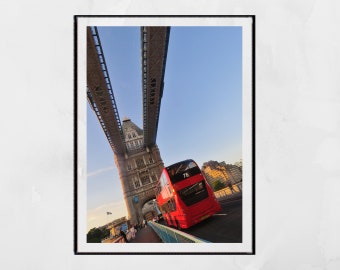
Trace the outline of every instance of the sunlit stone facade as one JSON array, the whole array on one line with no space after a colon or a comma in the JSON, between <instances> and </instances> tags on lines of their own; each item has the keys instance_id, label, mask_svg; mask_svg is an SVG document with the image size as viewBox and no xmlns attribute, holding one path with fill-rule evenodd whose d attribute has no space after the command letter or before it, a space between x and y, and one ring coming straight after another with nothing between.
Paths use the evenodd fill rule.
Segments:
<instances>
[{"instance_id":1,"label":"sunlit stone facade","mask_svg":"<svg viewBox=\"0 0 340 270\"><path fill-rule=\"evenodd\" d=\"M158 147L155 145L149 148L143 147L143 131L129 119L125 118L123 121L122 126L127 151L125 155L115 155L115 161L118 169L128 213L132 224L139 223L145 218L145 213L141 212L145 203L155 198L154 188L164 166Z\"/></svg>"}]
</instances>

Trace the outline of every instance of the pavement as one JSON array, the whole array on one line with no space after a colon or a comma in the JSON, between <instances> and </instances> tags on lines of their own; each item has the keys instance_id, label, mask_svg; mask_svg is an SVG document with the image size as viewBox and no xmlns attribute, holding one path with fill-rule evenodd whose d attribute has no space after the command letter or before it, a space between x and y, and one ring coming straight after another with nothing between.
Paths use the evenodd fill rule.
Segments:
<instances>
[{"instance_id":1,"label":"pavement","mask_svg":"<svg viewBox=\"0 0 340 270\"><path fill-rule=\"evenodd\" d=\"M131 243L162 243L161 239L158 236L150 226L147 226L141 229L142 230L137 231L135 239L131 239L130 242Z\"/></svg>"}]
</instances>

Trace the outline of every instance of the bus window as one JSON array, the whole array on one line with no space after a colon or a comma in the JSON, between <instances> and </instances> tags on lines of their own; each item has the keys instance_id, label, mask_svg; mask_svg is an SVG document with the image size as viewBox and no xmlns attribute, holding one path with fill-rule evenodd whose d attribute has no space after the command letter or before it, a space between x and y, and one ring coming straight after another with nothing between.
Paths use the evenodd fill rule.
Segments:
<instances>
[{"instance_id":1,"label":"bus window","mask_svg":"<svg viewBox=\"0 0 340 270\"><path fill-rule=\"evenodd\" d=\"M204 181L201 181L190 186L182 189L178 191L178 193L182 201L188 206L195 204L197 202L201 201L206 198L208 197L208 192L206 188L205 183Z\"/></svg>"},{"instance_id":2,"label":"bus window","mask_svg":"<svg viewBox=\"0 0 340 270\"><path fill-rule=\"evenodd\" d=\"M166 168L168 172L170 179L172 183L176 183L187 178L198 174L201 173L200 169L197 165L193 160L186 160L186 161L178 163L177 163Z\"/></svg>"},{"instance_id":3,"label":"bus window","mask_svg":"<svg viewBox=\"0 0 340 270\"><path fill-rule=\"evenodd\" d=\"M176 211L176 204L173 198L172 198L168 201L169 211L171 212Z\"/></svg>"}]
</instances>

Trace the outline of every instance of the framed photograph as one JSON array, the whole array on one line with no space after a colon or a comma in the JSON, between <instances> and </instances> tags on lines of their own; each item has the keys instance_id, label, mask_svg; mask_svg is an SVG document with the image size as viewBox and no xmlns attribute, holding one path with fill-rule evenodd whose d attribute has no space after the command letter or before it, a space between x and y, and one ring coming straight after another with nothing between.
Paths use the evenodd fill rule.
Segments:
<instances>
[{"instance_id":1,"label":"framed photograph","mask_svg":"<svg viewBox=\"0 0 340 270\"><path fill-rule=\"evenodd\" d=\"M193 16L111 16L75 15L74 20L74 93L75 110L74 193L74 250L76 254L255 254L255 15Z\"/></svg>"}]
</instances>

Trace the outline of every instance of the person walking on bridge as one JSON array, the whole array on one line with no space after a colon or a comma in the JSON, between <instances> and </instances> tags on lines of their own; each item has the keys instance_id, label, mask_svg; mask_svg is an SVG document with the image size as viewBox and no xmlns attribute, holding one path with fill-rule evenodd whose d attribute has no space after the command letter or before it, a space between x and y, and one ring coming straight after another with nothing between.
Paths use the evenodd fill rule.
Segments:
<instances>
[{"instance_id":1,"label":"person walking on bridge","mask_svg":"<svg viewBox=\"0 0 340 270\"><path fill-rule=\"evenodd\" d=\"M133 239L135 239L136 235L136 231L134 226L131 226L130 231L132 240Z\"/></svg>"},{"instance_id":2,"label":"person walking on bridge","mask_svg":"<svg viewBox=\"0 0 340 270\"><path fill-rule=\"evenodd\" d=\"M143 221L143 225L141 226L146 227L147 227L147 220L145 218Z\"/></svg>"},{"instance_id":3,"label":"person walking on bridge","mask_svg":"<svg viewBox=\"0 0 340 270\"><path fill-rule=\"evenodd\" d=\"M126 243L130 243L129 242L124 231L121 229L120 232L120 234L124 239Z\"/></svg>"}]
</instances>

